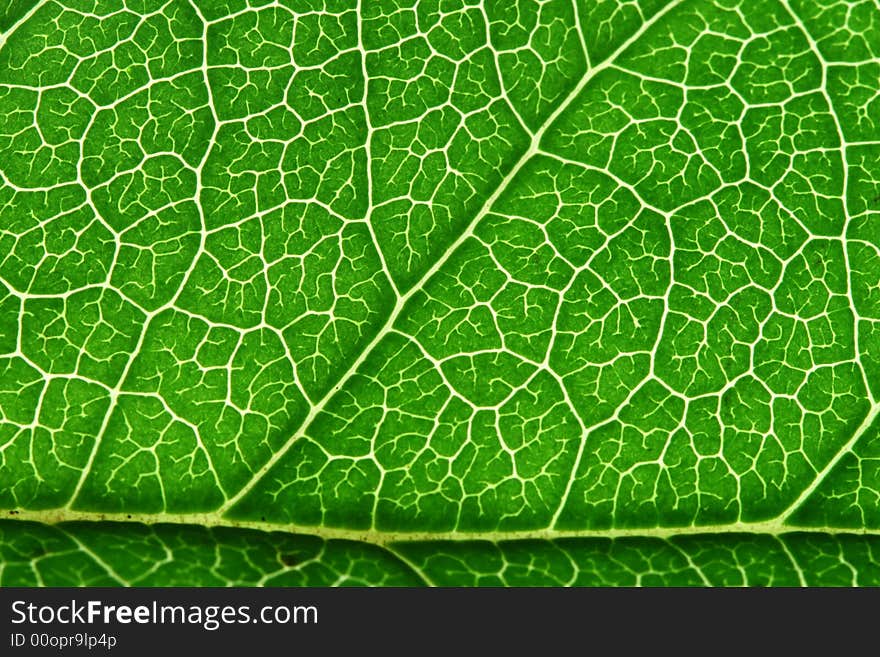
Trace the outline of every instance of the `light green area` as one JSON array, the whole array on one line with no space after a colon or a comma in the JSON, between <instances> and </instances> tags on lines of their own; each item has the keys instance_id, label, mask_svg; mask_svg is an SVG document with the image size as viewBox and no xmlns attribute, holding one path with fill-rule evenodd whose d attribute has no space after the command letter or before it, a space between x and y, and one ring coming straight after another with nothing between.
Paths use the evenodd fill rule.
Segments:
<instances>
[{"instance_id":1,"label":"light green area","mask_svg":"<svg viewBox=\"0 0 880 657\"><path fill-rule=\"evenodd\" d=\"M608 0L486 1L43 0L0 9L0 508L10 513L0 529L0 583L285 584L877 584L876 533L880 528L880 10L872 0Z\"/></svg>"}]
</instances>

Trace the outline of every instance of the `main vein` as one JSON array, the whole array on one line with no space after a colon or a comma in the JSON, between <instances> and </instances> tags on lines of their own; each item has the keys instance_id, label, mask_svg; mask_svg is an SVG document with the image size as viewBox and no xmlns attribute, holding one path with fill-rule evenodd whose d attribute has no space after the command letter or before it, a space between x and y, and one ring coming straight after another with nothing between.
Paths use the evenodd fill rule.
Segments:
<instances>
[{"instance_id":1,"label":"main vein","mask_svg":"<svg viewBox=\"0 0 880 657\"><path fill-rule=\"evenodd\" d=\"M352 540L381 546L401 542L476 541L498 542L524 540L558 540L584 538L607 539L628 538L646 538L669 539L677 537L701 535L748 535L780 536L793 533L806 533L816 535L863 535L880 537L880 529L786 525L777 520L757 522L738 522L720 525L689 525L674 527L623 528L569 530L542 529L520 530L499 530L476 532L461 531L413 532L299 525L292 523L278 524L267 522L227 519L216 513L196 513L188 514L166 513L111 514L63 509L37 511L20 511L7 517L14 521L29 521L52 525L67 522L78 522L156 525L184 525L249 530L314 536L327 540Z\"/></svg>"}]
</instances>

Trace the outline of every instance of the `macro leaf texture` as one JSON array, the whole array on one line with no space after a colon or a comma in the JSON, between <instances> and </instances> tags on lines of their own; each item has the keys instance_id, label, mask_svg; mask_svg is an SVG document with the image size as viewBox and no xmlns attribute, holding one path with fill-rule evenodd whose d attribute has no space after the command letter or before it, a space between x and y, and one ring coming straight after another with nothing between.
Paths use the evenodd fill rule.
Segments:
<instances>
[{"instance_id":1,"label":"macro leaf texture","mask_svg":"<svg viewBox=\"0 0 880 657\"><path fill-rule=\"evenodd\" d=\"M0 540L0 585L880 585L880 4L872 0L11 0L0 12Z\"/></svg>"}]
</instances>

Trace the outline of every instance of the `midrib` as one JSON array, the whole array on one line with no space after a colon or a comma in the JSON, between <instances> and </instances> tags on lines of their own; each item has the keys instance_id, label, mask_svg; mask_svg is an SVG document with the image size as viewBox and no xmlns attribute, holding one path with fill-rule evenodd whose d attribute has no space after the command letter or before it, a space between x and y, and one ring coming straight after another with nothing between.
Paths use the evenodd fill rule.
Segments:
<instances>
[{"instance_id":1,"label":"midrib","mask_svg":"<svg viewBox=\"0 0 880 657\"><path fill-rule=\"evenodd\" d=\"M352 529L229 519L216 513L173 514L167 513L146 514L140 513L121 514L57 509L37 511L0 512L0 518L18 521L29 521L52 525L65 522L78 522L157 525L164 524L250 530L312 536L328 540L351 540L380 546L410 542L451 541L486 541L495 543L507 541L532 540L547 540L552 541L581 538L646 538L669 539L688 536L710 536L743 534L775 537L793 533L805 533L817 535L857 535L880 536L880 528L811 527L785 524L777 520L758 522L741 522L719 525L700 525L673 527L625 528L570 530L544 529L476 532L460 531L418 532L386 531L371 529Z\"/></svg>"}]
</instances>

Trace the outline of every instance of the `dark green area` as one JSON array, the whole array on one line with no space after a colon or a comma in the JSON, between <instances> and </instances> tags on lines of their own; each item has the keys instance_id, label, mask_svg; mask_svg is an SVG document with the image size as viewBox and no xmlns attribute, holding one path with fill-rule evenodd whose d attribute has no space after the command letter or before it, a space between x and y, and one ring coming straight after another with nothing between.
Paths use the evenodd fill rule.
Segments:
<instances>
[{"instance_id":1,"label":"dark green area","mask_svg":"<svg viewBox=\"0 0 880 657\"><path fill-rule=\"evenodd\" d=\"M2 9L0 7L0 33L4 32L14 24L42 0L4 0Z\"/></svg>"}]
</instances>

